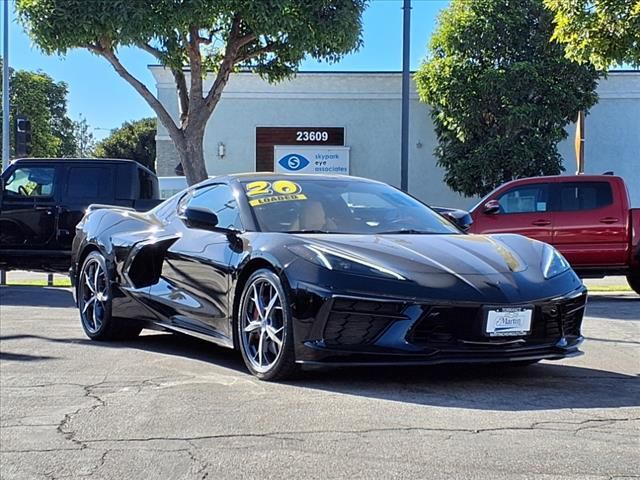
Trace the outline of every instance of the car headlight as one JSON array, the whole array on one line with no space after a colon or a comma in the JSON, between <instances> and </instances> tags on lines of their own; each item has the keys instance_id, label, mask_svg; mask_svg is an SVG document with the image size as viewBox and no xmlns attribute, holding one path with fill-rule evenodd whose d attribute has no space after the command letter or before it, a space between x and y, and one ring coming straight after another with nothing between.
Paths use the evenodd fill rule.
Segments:
<instances>
[{"instance_id":1,"label":"car headlight","mask_svg":"<svg viewBox=\"0 0 640 480\"><path fill-rule=\"evenodd\" d=\"M302 258L327 269L332 270L359 275L384 277L405 280L405 277L392 270L376 264L347 252L336 250L328 247L316 245L307 245L300 244L285 247L293 253Z\"/></svg>"},{"instance_id":2,"label":"car headlight","mask_svg":"<svg viewBox=\"0 0 640 480\"><path fill-rule=\"evenodd\" d=\"M570 269L570 265L564 257L563 255L550 245L545 245L543 249L542 261L541 266L544 277L548 279L556 276Z\"/></svg>"}]
</instances>

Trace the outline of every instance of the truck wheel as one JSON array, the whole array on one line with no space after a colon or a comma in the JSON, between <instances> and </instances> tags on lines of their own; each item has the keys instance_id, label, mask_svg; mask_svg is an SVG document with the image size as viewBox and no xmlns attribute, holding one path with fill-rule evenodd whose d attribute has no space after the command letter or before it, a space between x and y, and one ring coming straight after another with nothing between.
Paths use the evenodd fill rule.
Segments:
<instances>
[{"instance_id":1,"label":"truck wheel","mask_svg":"<svg viewBox=\"0 0 640 480\"><path fill-rule=\"evenodd\" d=\"M627 280L629 285L636 293L640 295L640 271L635 271L627 275Z\"/></svg>"},{"instance_id":2,"label":"truck wheel","mask_svg":"<svg viewBox=\"0 0 640 480\"><path fill-rule=\"evenodd\" d=\"M105 258L98 251L93 251L86 258L82 266L78 280L78 306L80 313L82 327L86 335L93 340L123 340L136 338L142 329L134 323L125 323L112 317L112 297L111 280Z\"/></svg>"}]
</instances>

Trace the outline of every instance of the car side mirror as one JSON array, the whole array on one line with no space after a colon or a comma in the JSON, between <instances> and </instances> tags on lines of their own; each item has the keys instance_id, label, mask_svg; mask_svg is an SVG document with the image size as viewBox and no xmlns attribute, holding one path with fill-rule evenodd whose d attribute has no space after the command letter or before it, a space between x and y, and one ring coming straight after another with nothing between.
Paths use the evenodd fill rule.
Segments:
<instances>
[{"instance_id":1,"label":"car side mirror","mask_svg":"<svg viewBox=\"0 0 640 480\"><path fill-rule=\"evenodd\" d=\"M207 230L218 231L223 229L218 228L218 218L216 214L206 209L195 207L187 207L181 217L180 217L187 227Z\"/></svg>"},{"instance_id":2,"label":"car side mirror","mask_svg":"<svg viewBox=\"0 0 640 480\"><path fill-rule=\"evenodd\" d=\"M467 232L470 228L473 222L472 217L467 213L469 212L460 211L455 213L453 212L443 214L448 219L462 230L462 231Z\"/></svg>"},{"instance_id":3,"label":"car side mirror","mask_svg":"<svg viewBox=\"0 0 640 480\"><path fill-rule=\"evenodd\" d=\"M453 210L440 213L451 222L463 231L466 232L470 229L473 220L469 213L463 210L457 210Z\"/></svg>"},{"instance_id":4,"label":"car side mirror","mask_svg":"<svg viewBox=\"0 0 640 480\"><path fill-rule=\"evenodd\" d=\"M489 200L484 204L483 209L484 213L487 214L491 215L496 214L499 212L501 207L499 202L496 200Z\"/></svg>"}]
</instances>

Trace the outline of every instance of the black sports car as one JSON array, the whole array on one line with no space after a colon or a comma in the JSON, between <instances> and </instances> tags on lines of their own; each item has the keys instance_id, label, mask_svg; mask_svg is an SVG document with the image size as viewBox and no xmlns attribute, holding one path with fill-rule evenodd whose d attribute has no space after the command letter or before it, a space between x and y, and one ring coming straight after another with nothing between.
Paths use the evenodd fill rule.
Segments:
<instances>
[{"instance_id":1,"label":"black sports car","mask_svg":"<svg viewBox=\"0 0 640 480\"><path fill-rule=\"evenodd\" d=\"M72 275L83 329L90 338L98 340L132 338L145 327L191 334L231 348L239 349L249 370L261 379L282 379L292 374L302 365L347 365L424 364L451 362L499 362L530 363L543 359L559 359L579 354L586 290L563 257L549 245L517 235L469 235L419 201L384 183L354 177L259 174L245 174L209 179L178 194L146 213L93 205L78 226L73 249Z\"/></svg>"}]
</instances>

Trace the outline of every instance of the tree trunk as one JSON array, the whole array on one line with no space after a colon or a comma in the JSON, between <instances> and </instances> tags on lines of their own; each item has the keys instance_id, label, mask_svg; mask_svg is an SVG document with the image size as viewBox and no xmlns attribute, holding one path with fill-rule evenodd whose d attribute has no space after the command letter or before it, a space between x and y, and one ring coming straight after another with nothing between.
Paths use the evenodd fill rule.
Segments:
<instances>
[{"instance_id":1,"label":"tree trunk","mask_svg":"<svg viewBox=\"0 0 640 480\"><path fill-rule=\"evenodd\" d=\"M174 141L188 184L192 185L208 178L205 164L203 143L204 137L204 129L205 123L202 128L192 129L188 128L182 133L181 137L178 141Z\"/></svg>"}]
</instances>

